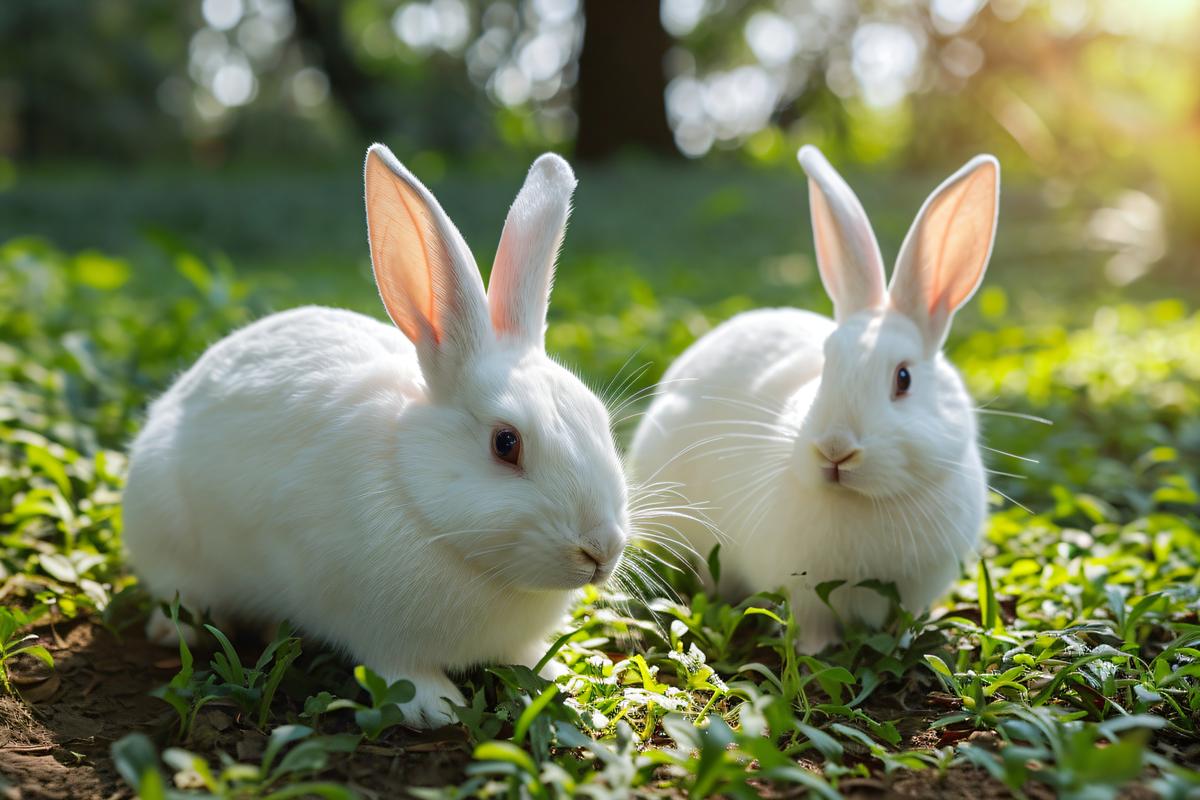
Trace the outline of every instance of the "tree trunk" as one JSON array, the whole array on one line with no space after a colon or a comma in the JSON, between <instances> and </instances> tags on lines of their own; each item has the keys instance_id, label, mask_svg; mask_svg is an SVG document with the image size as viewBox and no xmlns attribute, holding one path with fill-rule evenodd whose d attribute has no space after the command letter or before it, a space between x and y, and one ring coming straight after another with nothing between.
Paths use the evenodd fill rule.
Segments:
<instances>
[{"instance_id":1,"label":"tree trunk","mask_svg":"<svg viewBox=\"0 0 1200 800\"><path fill-rule=\"evenodd\" d=\"M655 154L675 156L677 152L667 120L664 95L666 84L663 63L671 40L659 21L659 3L651 0L584 0L585 34L579 65L576 107L579 125L574 156L581 161L600 161L624 149L641 149Z\"/></svg>"},{"instance_id":2,"label":"tree trunk","mask_svg":"<svg viewBox=\"0 0 1200 800\"><path fill-rule=\"evenodd\" d=\"M360 135L366 138L380 138L389 131L394 120L386 105L380 102L372 87L373 79L358 66L344 39L341 3L327 0L292 0L292 7L296 23L296 36L314 50L328 78L330 90L335 100L348 115Z\"/></svg>"}]
</instances>

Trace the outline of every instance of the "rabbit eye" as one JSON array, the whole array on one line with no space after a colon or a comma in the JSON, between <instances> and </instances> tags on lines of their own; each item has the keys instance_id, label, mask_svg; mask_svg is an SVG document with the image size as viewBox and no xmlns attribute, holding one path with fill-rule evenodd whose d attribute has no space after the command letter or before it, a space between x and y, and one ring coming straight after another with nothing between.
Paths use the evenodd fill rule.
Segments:
<instances>
[{"instance_id":1,"label":"rabbit eye","mask_svg":"<svg viewBox=\"0 0 1200 800\"><path fill-rule=\"evenodd\" d=\"M506 427L500 427L493 432L492 443L493 454L500 460L515 466L519 466L521 453L521 438L519 433L514 429Z\"/></svg>"},{"instance_id":2,"label":"rabbit eye","mask_svg":"<svg viewBox=\"0 0 1200 800\"><path fill-rule=\"evenodd\" d=\"M897 369L894 377L893 398L894 399L907 395L911 386L911 374L909 369L906 364L901 364Z\"/></svg>"}]
</instances>

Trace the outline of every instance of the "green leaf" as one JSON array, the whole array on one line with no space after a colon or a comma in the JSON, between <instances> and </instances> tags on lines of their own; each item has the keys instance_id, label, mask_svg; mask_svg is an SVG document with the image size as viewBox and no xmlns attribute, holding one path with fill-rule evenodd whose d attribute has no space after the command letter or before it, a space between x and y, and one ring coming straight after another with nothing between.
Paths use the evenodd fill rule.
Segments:
<instances>
[{"instance_id":1,"label":"green leaf","mask_svg":"<svg viewBox=\"0 0 1200 800\"><path fill-rule=\"evenodd\" d=\"M494 761L511 764L522 771L531 776L536 777L538 773L536 765L529 754L512 742L493 740L476 745L473 758L478 761Z\"/></svg>"},{"instance_id":2,"label":"green leaf","mask_svg":"<svg viewBox=\"0 0 1200 800\"><path fill-rule=\"evenodd\" d=\"M270 734L262 760L262 771L268 772L282 748L289 744L300 740L313 733L313 729L303 725L284 725L276 728Z\"/></svg>"},{"instance_id":3,"label":"green leaf","mask_svg":"<svg viewBox=\"0 0 1200 800\"><path fill-rule=\"evenodd\" d=\"M1100 735L1111 740L1117 739L1116 734L1124 731L1141 729L1158 730L1168 727L1167 720L1159 716L1148 714L1135 714L1115 717L1098 725L1097 730Z\"/></svg>"},{"instance_id":4,"label":"green leaf","mask_svg":"<svg viewBox=\"0 0 1200 800\"><path fill-rule=\"evenodd\" d=\"M925 654L923 657L926 663L935 673L944 678L951 688L957 693L961 694L961 688L951 669L939 656L932 654Z\"/></svg>"},{"instance_id":5,"label":"green leaf","mask_svg":"<svg viewBox=\"0 0 1200 800\"><path fill-rule=\"evenodd\" d=\"M721 545L717 542L710 551L707 560L708 569L713 581L713 585L719 585L721 573L720 555Z\"/></svg>"},{"instance_id":6,"label":"green leaf","mask_svg":"<svg viewBox=\"0 0 1200 800\"><path fill-rule=\"evenodd\" d=\"M330 753L353 753L361 741L361 737L353 734L340 734L332 736L322 736L307 738L297 744L284 755L276 769L271 773L270 782L274 782L283 776L301 773L314 773L322 770L327 766Z\"/></svg>"},{"instance_id":7,"label":"green leaf","mask_svg":"<svg viewBox=\"0 0 1200 800\"><path fill-rule=\"evenodd\" d=\"M213 663L220 663L223 670L227 672L229 681L238 685L246 685L246 676L235 648L225 634L215 627L209 624L203 626L217 639L224 654L225 660L220 660L221 653L215 654Z\"/></svg>"},{"instance_id":8,"label":"green leaf","mask_svg":"<svg viewBox=\"0 0 1200 800\"><path fill-rule=\"evenodd\" d=\"M265 796L263 800L290 800L294 798L306 798L319 797L328 800L358 800L360 795L346 787L326 782L303 782L288 785Z\"/></svg>"},{"instance_id":9,"label":"green leaf","mask_svg":"<svg viewBox=\"0 0 1200 800\"><path fill-rule=\"evenodd\" d=\"M848 725L841 723L834 723L829 727L843 736L854 740L871 750L880 747L868 734L863 731Z\"/></svg>"},{"instance_id":10,"label":"green leaf","mask_svg":"<svg viewBox=\"0 0 1200 800\"><path fill-rule=\"evenodd\" d=\"M822 603L832 609L829 598L833 591L847 583L847 581L843 580L832 580L819 583L815 588L815 591Z\"/></svg>"},{"instance_id":11,"label":"green leaf","mask_svg":"<svg viewBox=\"0 0 1200 800\"><path fill-rule=\"evenodd\" d=\"M361 707L354 715L356 724L363 731L367 738L373 740L377 739L384 729L384 711L380 708L371 708Z\"/></svg>"},{"instance_id":12,"label":"green leaf","mask_svg":"<svg viewBox=\"0 0 1200 800\"><path fill-rule=\"evenodd\" d=\"M532 671L540 674L546 666L566 643L582 629L576 628L565 633L559 636L533 667Z\"/></svg>"},{"instance_id":13,"label":"green leaf","mask_svg":"<svg viewBox=\"0 0 1200 800\"><path fill-rule=\"evenodd\" d=\"M143 798L157 794L162 797L165 784L159 765L157 750L149 738L141 732L127 735L113 744L111 750L113 762L123 779Z\"/></svg>"},{"instance_id":14,"label":"green leaf","mask_svg":"<svg viewBox=\"0 0 1200 800\"><path fill-rule=\"evenodd\" d=\"M771 610L765 608L752 606L747 608L743 613L743 616L747 616L760 615L768 617L781 625L785 624L784 620Z\"/></svg>"},{"instance_id":15,"label":"green leaf","mask_svg":"<svg viewBox=\"0 0 1200 800\"><path fill-rule=\"evenodd\" d=\"M806 737L819 752L831 761L839 762L844 752L841 743L825 732L812 726L802 723L797 723L796 727L799 732Z\"/></svg>"},{"instance_id":16,"label":"green leaf","mask_svg":"<svg viewBox=\"0 0 1200 800\"><path fill-rule=\"evenodd\" d=\"M792 767L774 767L761 772L761 776L764 780L782 783L793 783L804 787L819 797L829 800L841 800L842 796L827 783L818 776L798 766Z\"/></svg>"},{"instance_id":17,"label":"green leaf","mask_svg":"<svg viewBox=\"0 0 1200 800\"><path fill-rule=\"evenodd\" d=\"M415 685L410 681L404 679L400 679L388 686L381 700L381 704L392 704L401 705L410 702L415 696Z\"/></svg>"},{"instance_id":18,"label":"green leaf","mask_svg":"<svg viewBox=\"0 0 1200 800\"><path fill-rule=\"evenodd\" d=\"M213 287L213 276L206 266L196 256L186 253L180 253L176 259L176 270L204 296L210 295Z\"/></svg>"},{"instance_id":19,"label":"green leaf","mask_svg":"<svg viewBox=\"0 0 1200 800\"><path fill-rule=\"evenodd\" d=\"M359 685L368 692L372 702L372 706L377 707L383 703L387 693L387 684L385 680L364 665L359 665L354 668L354 676Z\"/></svg>"},{"instance_id":20,"label":"green leaf","mask_svg":"<svg viewBox=\"0 0 1200 800\"><path fill-rule=\"evenodd\" d=\"M180 748L169 748L163 754L163 761L176 772L189 770L198 775L208 790L214 792L220 791L220 783L214 775L207 761L202 757L196 754Z\"/></svg>"},{"instance_id":21,"label":"green leaf","mask_svg":"<svg viewBox=\"0 0 1200 800\"><path fill-rule=\"evenodd\" d=\"M171 682L171 686L185 686L193 676L193 657L187 644L185 635L179 618L180 610L180 602L177 594L168 609L169 616L176 630L181 665L180 670Z\"/></svg>"},{"instance_id":22,"label":"green leaf","mask_svg":"<svg viewBox=\"0 0 1200 800\"><path fill-rule=\"evenodd\" d=\"M871 590L888 600L892 606L897 606L901 605L899 591L895 583L890 581L885 582L874 579L862 580L856 584L857 587L864 588Z\"/></svg>"},{"instance_id":23,"label":"green leaf","mask_svg":"<svg viewBox=\"0 0 1200 800\"><path fill-rule=\"evenodd\" d=\"M260 655L254 666L254 671L263 672L270 663L279 649L295 639L290 633L290 627L286 621L279 623L275 634L271 641Z\"/></svg>"},{"instance_id":24,"label":"green leaf","mask_svg":"<svg viewBox=\"0 0 1200 800\"><path fill-rule=\"evenodd\" d=\"M981 619L984 629L990 631L999 633L1004 631L1001 620L992 582L985 558L980 558L979 563L977 581L977 587Z\"/></svg>"},{"instance_id":25,"label":"green leaf","mask_svg":"<svg viewBox=\"0 0 1200 800\"><path fill-rule=\"evenodd\" d=\"M838 666L824 667L815 671L813 675L825 691L829 693L832 687L846 685L852 685L856 682L853 674L849 672L846 668Z\"/></svg>"},{"instance_id":26,"label":"green leaf","mask_svg":"<svg viewBox=\"0 0 1200 800\"><path fill-rule=\"evenodd\" d=\"M71 482L62 462L45 447L36 444L27 443L24 448L27 461L33 469L42 473L54 482L64 498L68 498L72 496Z\"/></svg>"},{"instance_id":27,"label":"green leaf","mask_svg":"<svg viewBox=\"0 0 1200 800\"><path fill-rule=\"evenodd\" d=\"M54 668L54 659L50 652L43 645L30 645L10 652L10 656L19 654L23 654L31 656L41 661L48 667Z\"/></svg>"},{"instance_id":28,"label":"green leaf","mask_svg":"<svg viewBox=\"0 0 1200 800\"><path fill-rule=\"evenodd\" d=\"M540 714L558 693L557 685L552 684L539 695L523 710L514 727L513 741L519 744L523 743L527 732L534 719Z\"/></svg>"},{"instance_id":29,"label":"green leaf","mask_svg":"<svg viewBox=\"0 0 1200 800\"><path fill-rule=\"evenodd\" d=\"M258 728L264 728L274 697L279 685L290 666L301 653L301 644L299 640L294 638L288 638L275 649L275 660L264 684L259 705Z\"/></svg>"},{"instance_id":30,"label":"green leaf","mask_svg":"<svg viewBox=\"0 0 1200 800\"><path fill-rule=\"evenodd\" d=\"M94 251L83 251L74 258L72 266L72 277L78 284L102 291L112 291L124 285L131 278L131 270L126 263Z\"/></svg>"}]
</instances>

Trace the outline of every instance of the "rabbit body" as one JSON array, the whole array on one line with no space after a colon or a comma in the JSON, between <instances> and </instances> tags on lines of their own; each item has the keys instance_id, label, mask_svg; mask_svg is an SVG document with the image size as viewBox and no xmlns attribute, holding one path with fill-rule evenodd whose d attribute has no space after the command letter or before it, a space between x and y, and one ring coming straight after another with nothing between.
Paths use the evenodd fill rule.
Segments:
<instances>
[{"instance_id":1,"label":"rabbit body","mask_svg":"<svg viewBox=\"0 0 1200 800\"><path fill-rule=\"evenodd\" d=\"M546 299L525 306L516 270L528 259L549 272L566 214L566 198L552 204L545 196L575 184L564 162L538 163L513 209L493 279L493 314L510 327L492 327L477 270L435 200L378 145L368 157L368 210L377 278L396 327L347 311L309 306L268 316L216 343L154 403L134 446L124 502L125 538L132 565L152 593L222 617L268 621L287 619L307 633L329 641L389 680L411 679L418 694L403 710L410 725L435 726L454 720L449 704L466 703L446 674L487 662L536 664L580 585L602 582L615 568L624 545L626 488L602 403L540 348ZM422 235L386 227L407 212L392 206L372 208L372 180L377 189L420 210L412 216ZM542 249L520 235L531 218L552 229L558 217L557 235ZM410 237L417 247L439 247L427 260L418 250L395 252ZM424 285L403 272L424 265L434 274ZM389 287L385 269L417 284ZM400 305L432 291L432 305ZM516 438L520 456L500 451ZM549 275L536 291L549 292Z\"/></svg>"},{"instance_id":2,"label":"rabbit body","mask_svg":"<svg viewBox=\"0 0 1200 800\"><path fill-rule=\"evenodd\" d=\"M402 512L409 501L405 476L429 477L434 465L415 461L412 440L445 441L442 421L430 414L414 348L395 327L349 311L308 306L266 317L218 343L155 403L145 429L135 442L125 508L133 566L156 596L169 597L175 590L188 602L222 616L266 620L286 619L330 642L347 642L353 654L393 680L441 666L454 670L485 662L511 663L531 659L530 637L539 643L562 617L570 595L505 590L489 584L476 594L447 592L447 587L469 585L478 573L460 560L428 558L416 517ZM329 503L329 497L354 498L353 506ZM403 639L388 634L403 629Z\"/></svg>"},{"instance_id":3,"label":"rabbit body","mask_svg":"<svg viewBox=\"0 0 1200 800\"><path fill-rule=\"evenodd\" d=\"M677 484L688 499L709 504L711 525L684 518L671 522L694 550L704 556L720 542L720 595L735 600L759 590L782 588L790 593L804 652L817 652L838 639L838 616L879 626L888 610L888 601L875 590L853 586L867 578L895 583L905 608L924 609L945 590L975 546L985 506L982 464L973 443L975 435L968 407L956 410L963 424L960 456L967 465L927 487L908 487L902 499L876 498L829 487L811 460L805 424L820 389L825 343L837 326L830 318L796 309L767 309L742 314L721 325L686 351L665 375L662 383L677 387L655 401L638 432L632 451L636 474ZM816 585L833 579L848 582L831 595L837 615L816 597ZM948 386L958 381L952 366L943 359L937 368ZM792 445L767 440L767 436L795 439ZM712 527L729 537L719 542ZM706 459L706 448L722 452Z\"/></svg>"},{"instance_id":4,"label":"rabbit body","mask_svg":"<svg viewBox=\"0 0 1200 800\"><path fill-rule=\"evenodd\" d=\"M765 309L737 315L696 341L664 374L662 391L642 419L630 452L635 478L664 486L707 508L708 521L679 517L667 520L701 557L721 540L719 594L735 600L760 590L787 589L800 632L800 649L812 653L839 639L841 622L853 619L879 626L888 611L888 600L874 589L855 585L867 579L894 583L905 608L921 611L946 590L976 548L986 510L986 483L978 446L973 404L956 370L940 352L952 310L929 312L928 296L948 292L960 305L977 285L991 245L990 232L981 227L983 259L964 242L961 257L978 269L962 278L967 288L938 284L903 258L887 294L877 246L858 202L823 159L805 166L813 177L814 219L822 277L835 302L837 320L799 309ZM989 186L982 185L969 197L994 224L995 210L985 202ZM846 581L824 604L814 589L824 581ZM903 367L906 391L894 391Z\"/></svg>"}]
</instances>

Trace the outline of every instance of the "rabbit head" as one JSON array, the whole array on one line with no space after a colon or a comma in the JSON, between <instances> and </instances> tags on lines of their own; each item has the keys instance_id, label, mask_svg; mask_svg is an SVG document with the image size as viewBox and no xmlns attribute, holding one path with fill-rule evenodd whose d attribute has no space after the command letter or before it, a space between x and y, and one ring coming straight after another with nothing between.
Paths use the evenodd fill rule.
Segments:
<instances>
[{"instance_id":1,"label":"rabbit head","mask_svg":"<svg viewBox=\"0 0 1200 800\"><path fill-rule=\"evenodd\" d=\"M604 581L620 562L628 531L626 484L605 407L580 380L545 354L543 339L549 292L576 181L568 163L551 153L537 158L509 212L486 293L476 263L459 232L432 195L382 144L369 149L365 167L366 206L372 265L380 295L391 319L414 345L427 392L405 414L404 439L395 456L404 513L426 532L431 547L445 548L487 579L528 590L566 589Z\"/></svg>"},{"instance_id":2,"label":"rabbit head","mask_svg":"<svg viewBox=\"0 0 1200 800\"><path fill-rule=\"evenodd\" d=\"M904 241L887 289L879 246L863 208L850 188L815 147L805 146L798 157L809 179L811 213L819 272L834 306L837 327L824 342L824 362L820 379L805 386L802 418L795 421L800 434L794 464L807 483L828 485L830 491L873 499L924 494L943 483L947 473L964 472L977 444L973 404L957 372L941 352L953 315L980 286L993 245L998 209L999 164L992 156L978 155L936 189L925 202Z\"/></svg>"}]
</instances>

